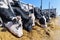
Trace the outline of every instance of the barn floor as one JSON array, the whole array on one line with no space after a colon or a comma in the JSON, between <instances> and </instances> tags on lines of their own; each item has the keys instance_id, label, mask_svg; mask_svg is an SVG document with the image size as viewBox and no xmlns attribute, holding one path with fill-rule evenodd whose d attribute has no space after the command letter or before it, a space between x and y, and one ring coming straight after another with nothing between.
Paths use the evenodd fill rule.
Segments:
<instances>
[{"instance_id":1,"label":"barn floor","mask_svg":"<svg viewBox=\"0 0 60 40\"><path fill-rule=\"evenodd\" d=\"M59 23L60 19L60 18L55 18L57 19L52 19L50 24L49 22L48 24L48 28L44 29L40 27L38 26L40 25L35 25L37 26L33 27L33 29L30 33L24 30L23 29L24 35L20 38L18 38L11 34L10 32L3 28L0 28L0 40L60 40L60 21Z\"/></svg>"}]
</instances>

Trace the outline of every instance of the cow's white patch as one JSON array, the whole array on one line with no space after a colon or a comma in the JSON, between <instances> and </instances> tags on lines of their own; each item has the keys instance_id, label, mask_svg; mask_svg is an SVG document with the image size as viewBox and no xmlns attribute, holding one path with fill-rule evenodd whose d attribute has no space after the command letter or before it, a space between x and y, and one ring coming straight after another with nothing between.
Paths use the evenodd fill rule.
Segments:
<instances>
[{"instance_id":1,"label":"cow's white patch","mask_svg":"<svg viewBox=\"0 0 60 40\"><path fill-rule=\"evenodd\" d=\"M46 19L44 15L43 17L45 21L45 25L46 23Z\"/></svg>"},{"instance_id":2,"label":"cow's white patch","mask_svg":"<svg viewBox=\"0 0 60 40\"><path fill-rule=\"evenodd\" d=\"M5 8L8 9L7 3L6 5L4 2L0 2L0 6L1 8Z\"/></svg>"},{"instance_id":3,"label":"cow's white patch","mask_svg":"<svg viewBox=\"0 0 60 40\"><path fill-rule=\"evenodd\" d=\"M45 21L45 25L42 24L41 27L46 28L47 28L47 24L45 16L43 16L43 17Z\"/></svg>"},{"instance_id":4,"label":"cow's white patch","mask_svg":"<svg viewBox=\"0 0 60 40\"><path fill-rule=\"evenodd\" d=\"M34 5L30 4L26 5L28 4L21 4L21 8L26 11L28 11L32 9L34 8L32 6Z\"/></svg>"},{"instance_id":5,"label":"cow's white patch","mask_svg":"<svg viewBox=\"0 0 60 40\"><path fill-rule=\"evenodd\" d=\"M30 13L32 14L29 14L29 18L30 16L33 22L32 26L35 26L35 18L34 13Z\"/></svg>"},{"instance_id":6,"label":"cow's white patch","mask_svg":"<svg viewBox=\"0 0 60 40\"><path fill-rule=\"evenodd\" d=\"M2 22L3 22L0 16L0 28L2 26Z\"/></svg>"},{"instance_id":7,"label":"cow's white patch","mask_svg":"<svg viewBox=\"0 0 60 40\"><path fill-rule=\"evenodd\" d=\"M19 37L21 37L23 34L23 30L21 18L20 18L17 24L13 24L12 22L8 22L6 25L7 28L15 35Z\"/></svg>"}]
</instances>

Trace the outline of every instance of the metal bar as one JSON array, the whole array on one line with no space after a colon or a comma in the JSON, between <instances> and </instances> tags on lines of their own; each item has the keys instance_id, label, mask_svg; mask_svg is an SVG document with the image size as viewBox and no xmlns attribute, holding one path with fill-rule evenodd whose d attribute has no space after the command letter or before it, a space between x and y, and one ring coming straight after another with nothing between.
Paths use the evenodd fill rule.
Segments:
<instances>
[{"instance_id":1,"label":"metal bar","mask_svg":"<svg viewBox=\"0 0 60 40\"><path fill-rule=\"evenodd\" d=\"M49 19L50 17L50 1L49 3Z\"/></svg>"}]
</instances>

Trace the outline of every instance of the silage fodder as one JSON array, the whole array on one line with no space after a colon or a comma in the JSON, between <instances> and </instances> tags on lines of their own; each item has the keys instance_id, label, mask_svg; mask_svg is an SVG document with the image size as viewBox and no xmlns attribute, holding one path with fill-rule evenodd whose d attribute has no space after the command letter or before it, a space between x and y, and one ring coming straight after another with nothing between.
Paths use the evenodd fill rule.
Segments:
<instances>
[{"instance_id":1,"label":"silage fodder","mask_svg":"<svg viewBox=\"0 0 60 40\"><path fill-rule=\"evenodd\" d=\"M23 30L23 36L20 38L18 38L13 35L8 31L4 32L0 31L0 39L5 40L53 40L53 38L52 38L54 33L52 32L54 31L50 29L53 29L52 26L55 27L55 22L54 24L53 19L51 23L50 22L48 26L50 26L45 30L46 29L39 27L41 26L36 25L36 26L32 28L34 29L30 32L25 31L27 30ZM47 31L49 34L48 36L46 33ZM1 27L0 29L2 30ZM49 35L50 35L50 36L49 37Z\"/></svg>"}]
</instances>

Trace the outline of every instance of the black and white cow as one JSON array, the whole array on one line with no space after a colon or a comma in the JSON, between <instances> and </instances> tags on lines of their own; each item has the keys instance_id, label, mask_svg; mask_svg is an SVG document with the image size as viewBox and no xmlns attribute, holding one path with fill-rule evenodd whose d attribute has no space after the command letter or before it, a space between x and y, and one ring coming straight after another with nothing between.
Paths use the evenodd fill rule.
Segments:
<instances>
[{"instance_id":1,"label":"black and white cow","mask_svg":"<svg viewBox=\"0 0 60 40\"><path fill-rule=\"evenodd\" d=\"M5 27L9 29L9 31L18 37L21 37L23 34L22 28L23 30L22 23L21 16L17 16L13 13L14 11L13 12L10 4L9 2L12 0L8 1L10 0L0 0L0 17L1 17L3 22L5 25Z\"/></svg>"},{"instance_id":2,"label":"black and white cow","mask_svg":"<svg viewBox=\"0 0 60 40\"><path fill-rule=\"evenodd\" d=\"M34 19L30 17L34 16L28 11L24 9L24 6L21 7L21 6L18 1L14 1L14 5L11 4L12 7L16 14L16 16L21 16L22 18L23 24L23 28L27 30L27 31L31 31L32 30L32 26L34 26L33 21L32 19ZM25 7L26 7L26 6L25 5ZM23 7L23 8L22 9L22 7ZM31 15L30 16L30 14L31 14Z\"/></svg>"},{"instance_id":3,"label":"black and white cow","mask_svg":"<svg viewBox=\"0 0 60 40\"><path fill-rule=\"evenodd\" d=\"M47 24L49 22L51 18L49 17L49 13L50 12L47 11L43 12L46 19Z\"/></svg>"},{"instance_id":4,"label":"black and white cow","mask_svg":"<svg viewBox=\"0 0 60 40\"><path fill-rule=\"evenodd\" d=\"M33 9L33 5L31 4L29 4L21 3L21 8L25 11L29 13L29 18L30 16L33 24L31 25L34 26L35 26L35 17L34 12L30 12L29 10Z\"/></svg>"},{"instance_id":5,"label":"black and white cow","mask_svg":"<svg viewBox=\"0 0 60 40\"><path fill-rule=\"evenodd\" d=\"M34 10L34 14L36 19L39 19L39 23L41 24L41 27L46 28L47 27L46 20L45 16L44 15L39 8L35 7ZM29 10L32 12L33 9Z\"/></svg>"}]
</instances>

